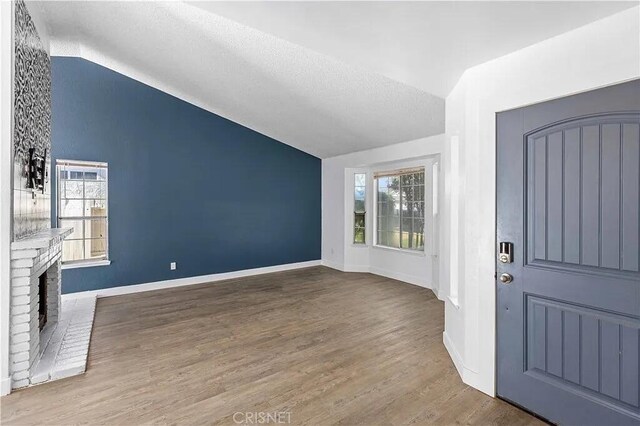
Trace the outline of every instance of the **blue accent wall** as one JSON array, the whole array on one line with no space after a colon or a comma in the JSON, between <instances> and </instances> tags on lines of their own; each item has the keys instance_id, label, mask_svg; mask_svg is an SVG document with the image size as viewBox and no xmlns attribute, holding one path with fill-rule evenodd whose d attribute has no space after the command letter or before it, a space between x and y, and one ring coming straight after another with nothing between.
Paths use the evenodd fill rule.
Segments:
<instances>
[{"instance_id":1,"label":"blue accent wall","mask_svg":"<svg viewBox=\"0 0 640 426\"><path fill-rule=\"evenodd\" d=\"M63 292L67 293L314 260L321 258L321 160L130 78L80 58L52 57L52 159L100 161L109 163L109 254L112 265L63 270ZM169 267L171 261L177 262L177 270L171 271ZM55 196L52 196L54 222L56 215Z\"/></svg>"}]
</instances>

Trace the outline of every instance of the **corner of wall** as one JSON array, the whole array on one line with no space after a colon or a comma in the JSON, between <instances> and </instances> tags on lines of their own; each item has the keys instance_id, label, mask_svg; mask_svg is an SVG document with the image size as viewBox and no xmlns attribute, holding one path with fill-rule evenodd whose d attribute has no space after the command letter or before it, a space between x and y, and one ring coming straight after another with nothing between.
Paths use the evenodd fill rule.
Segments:
<instances>
[{"instance_id":1,"label":"corner of wall","mask_svg":"<svg viewBox=\"0 0 640 426\"><path fill-rule=\"evenodd\" d=\"M443 333L443 343L449 354L460 377L463 378L464 376L464 366L462 357L456 348L452 340L446 330Z\"/></svg>"},{"instance_id":2,"label":"corner of wall","mask_svg":"<svg viewBox=\"0 0 640 426\"><path fill-rule=\"evenodd\" d=\"M458 373L464 383L492 397L495 397L495 386L488 386L485 378L480 374L467 368L464 363L464 359L457 349L453 341L445 330L443 333L443 342Z\"/></svg>"},{"instance_id":3,"label":"corner of wall","mask_svg":"<svg viewBox=\"0 0 640 426\"><path fill-rule=\"evenodd\" d=\"M12 240L12 167L13 145L12 141L13 59L13 2L6 2L0 1L0 395L5 395L11 392L11 380L9 374L9 356L10 290L10 244Z\"/></svg>"},{"instance_id":4,"label":"corner of wall","mask_svg":"<svg viewBox=\"0 0 640 426\"><path fill-rule=\"evenodd\" d=\"M335 262L328 260L323 259L321 262L321 265L324 266L340 271L345 272L345 268L343 264L336 262Z\"/></svg>"},{"instance_id":5,"label":"corner of wall","mask_svg":"<svg viewBox=\"0 0 640 426\"><path fill-rule=\"evenodd\" d=\"M443 302L446 302L446 298L445 291L442 291L439 286L439 282L438 285L433 287L431 290L432 290L438 299L439 300Z\"/></svg>"},{"instance_id":6,"label":"corner of wall","mask_svg":"<svg viewBox=\"0 0 640 426\"><path fill-rule=\"evenodd\" d=\"M11 377L3 377L0 381L0 396L2 396L7 395L11 393Z\"/></svg>"},{"instance_id":7,"label":"corner of wall","mask_svg":"<svg viewBox=\"0 0 640 426\"><path fill-rule=\"evenodd\" d=\"M369 266L368 271L373 274L404 282L432 290L434 290L432 285L426 281L424 277L414 275L386 269L375 266Z\"/></svg>"}]
</instances>

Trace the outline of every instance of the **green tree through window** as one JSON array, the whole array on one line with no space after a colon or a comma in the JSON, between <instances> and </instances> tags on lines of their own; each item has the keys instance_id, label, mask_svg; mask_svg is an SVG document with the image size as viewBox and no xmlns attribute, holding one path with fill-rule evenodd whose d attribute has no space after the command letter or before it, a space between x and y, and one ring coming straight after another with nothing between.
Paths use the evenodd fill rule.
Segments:
<instances>
[{"instance_id":1,"label":"green tree through window","mask_svg":"<svg viewBox=\"0 0 640 426\"><path fill-rule=\"evenodd\" d=\"M366 195L366 174L362 173L356 173L354 176L354 244L365 244L366 240L366 229L365 225L366 207L365 197Z\"/></svg>"},{"instance_id":2,"label":"green tree through window","mask_svg":"<svg viewBox=\"0 0 640 426\"><path fill-rule=\"evenodd\" d=\"M376 224L377 236L377 244L381 246L414 250L424 250L425 200L425 175L424 170L418 171L413 170L409 173L400 173L392 175L383 175L376 178L377 196Z\"/></svg>"}]
</instances>

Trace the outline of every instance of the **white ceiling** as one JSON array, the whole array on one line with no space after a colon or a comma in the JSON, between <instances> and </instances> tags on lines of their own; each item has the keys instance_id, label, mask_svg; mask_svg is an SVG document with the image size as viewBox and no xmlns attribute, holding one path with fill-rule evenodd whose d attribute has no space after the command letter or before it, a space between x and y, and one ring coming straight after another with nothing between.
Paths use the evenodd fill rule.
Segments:
<instances>
[{"instance_id":1,"label":"white ceiling","mask_svg":"<svg viewBox=\"0 0 640 426\"><path fill-rule=\"evenodd\" d=\"M103 2L41 2L41 6L51 37L53 55L81 56L139 80L283 142L322 158L388 145L440 133L444 130L444 97L466 68L616 12L635 3L476 3L365 3L267 2L263 3Z\"/></svg>"},{"instance_id":2,"label":"white ceiling","mask_svg":"<svg viewBox=\"0 0 640 426\"><path fill-rule=\"evenodd\" d=\"M441 97L446 97L465 70L471 67L584 25L638 4L634 2L590 1L487 2L471 1L423 1L341 2L301 1L265 2L197 1L191 3L203 9L226 17L289 41L418 88Z\"/></svg>"},{"instance_id":3,"label":"white ceiling","mask_svg":"<svg viewBox=\"0 0 640 426\"><path fill-rule=\"evenodd\" d=\"M440 133L444 130L444 100L376 73L360 70L337 60L183 3L97 2L44 2L43 6L51 35L51 53L83 57L130 76L285 143L321 158L392 144Z\"/></svg>"}]
</instances>

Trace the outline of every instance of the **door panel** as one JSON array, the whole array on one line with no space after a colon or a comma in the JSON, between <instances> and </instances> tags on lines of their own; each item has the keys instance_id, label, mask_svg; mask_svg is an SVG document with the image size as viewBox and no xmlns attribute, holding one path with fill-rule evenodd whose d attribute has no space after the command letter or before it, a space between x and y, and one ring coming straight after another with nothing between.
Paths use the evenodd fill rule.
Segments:
<instances>
[{"instance_id":1,"label":"door panel","mask_svg":"<svg viewBox=\"0 0 640 426\"><path fill-rule=\"evenodd\" d=\"M497 123L497 241L514 242L514 263L497 263L497 274L510 273L514 278L511 284L497 283L498 369L498 395L521 405L555 422L570 424L640 424L640 361L638 355L640 336L640 234L640 80L498 114Z\"/></svg>"},{"instance_id":2,"label":"door panel","mask_svg":"<svg viewBox=\"0 0 640 426\"><path fill-rule=\"evenodd\" d=\"M525 219L529 229L528 248L530 254L528 263L543 267L547 265L580 270L582 266L600 269L638 272L638 164L637 160L640 141L637 136L640 128L636 114L604 114L586 119L579 119L541 130L527 136L527 179L528 193ZM624 238L621 232L625 221L630 232ZM623 138L623 127L628 137ZM626 262L621 261L626 253ZM624 191L621 182L625 182Z\"/></svg>"},{"instance_id":3,"label":"door panel","mask_svg":"<svg viewBox=\"0 0 640 426\"><path fill-rule=\"evenodd\" d=\"M571 386L573 391L586 396L637 410L639 406L637 396L639 368L637 354L639 324L626 317L531 295L526 295L526 302L528 317L526 323L528 340L525 372L534 375L544 375L547 380L552 380L556 386L562 387ZM624 374L630 374L624 390L622 385ZM635 358L624 357L624 348L628 348L630 356L635 354Z\"/></svg>"}]
</instances>

